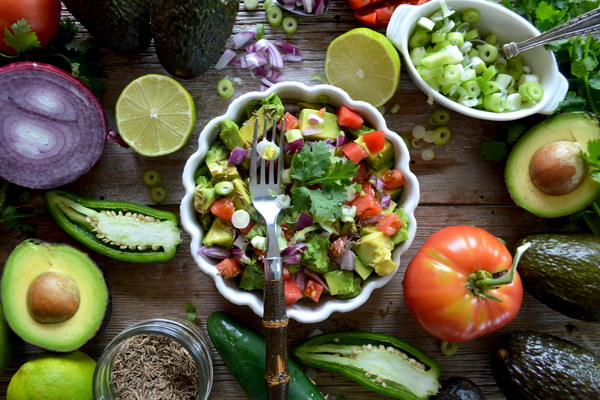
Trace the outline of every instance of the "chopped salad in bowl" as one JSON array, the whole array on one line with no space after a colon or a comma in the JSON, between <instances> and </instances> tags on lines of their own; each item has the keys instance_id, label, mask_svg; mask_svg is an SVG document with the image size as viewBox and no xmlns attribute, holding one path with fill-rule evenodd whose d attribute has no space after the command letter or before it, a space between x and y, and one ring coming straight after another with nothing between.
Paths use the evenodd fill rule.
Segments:
<instances>
[{"instance_id":1,"label":"chopped salad in bowl","mask_svg":"<svg viewBox=\"0 0 600 400\"><path fill-rule=\"evenodd\" d=\"M419 199L418 181L409 169L409 153L402 139L387 128L381 114L369 104L351 100L344 91L329 85L306 86L296 82L283 82L275 85L265 92L250 92L233 101L225 114L210 121L200 135L198 151L187 161L183 176L186 193L181 205L182 224L192 237L191 252L201 269L213 277L220 292L233 303L250 306L258 315L262 315L263 262L266 242L265 225L253 206L248 173L252 139L257 122L259 134L257 152L274 167L280 151L284 153L281 193L273 193L282 209L278 221L280 229L278 242L284 267L285 293L289 317L301 322L319 322L335 311L350 311L364 303L374 289L382 286L390 280L400 265L400 255L411 245L416 229L414 211ZM264 122L269 130L275 124L278 135L284 135L283 145L261 138Z\"/></svg>"}]
</instances>

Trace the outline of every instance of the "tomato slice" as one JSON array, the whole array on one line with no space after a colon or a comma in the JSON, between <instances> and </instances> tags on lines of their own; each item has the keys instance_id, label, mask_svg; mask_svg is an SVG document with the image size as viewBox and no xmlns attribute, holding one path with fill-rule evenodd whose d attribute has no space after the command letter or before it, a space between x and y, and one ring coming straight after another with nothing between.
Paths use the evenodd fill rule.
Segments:
<instances>
[{"instance_id":1,"label":"tomato slice","mask_svg":"<svg viewBox=\"0 0 600 400\"><path fill-rule=\"evenodd\" d=\"M382 174L380 178L384 184L383 189L387 190L396 189L402 187L404 183L403 175L401 171L397 169L390 169Z\"/></svg>"},{"instance_id":2,"label":"tomato slice","mask_svg":"<svg viewBox=\"0 0 600 400\"><path fill-rule=\"evenodd\" d=\"M358 163L364 159L369 155L367 151L359 144L355 142L350 142L343 146L342 151L347 158L356 163Z\"/></svg>"},{"instance_id":3,"label":"tomato slice","mask_svg":"<svg viewBox=\"0 0 600 400\"><path fill-rule=\"evenodd\" d=\"M373 131L371 132L365 133L362 137L367 148L371 154L376 154L382 151L384 147L385 143L385 135L383 131Z\"/></svg>"},{"instance_id":4,"label":"tomato slice","mask_svg":"<svg viewBox=\"0 0 600 400\"><path fill-rule=\"evenodd\" d=\"M357 216L361 217L365 217L378 215L382 213L382 208L380 204L374 194L374 190L372 185L368 182L363 182L362 187L362 193L357 193L356 197L351 201L351 205L356 206L356 212Z\"/></svg>"},{"instance_id":5,"label":"tomato slice","mask_svg":"<svg viewBox=\"0 0 600 400\"><path fill-rule=\"evenodd\" d=\"M384 233L390 236L396 233L401 229L404 224L399 215L395 213L391 213L376 223L376 227Z\"/></svg>"},{"instance_id":6,"label":"tomato slice","mask_svg":"<svg viewBox=\"0 0 600 400\"><path fill-rule=\"evenodd\" d=\"M212 214L222 219L227 221L231 221L232 216L235 211L235 207L232 199L224 197L216 200L211 206L210 210Z\"/></svg>"},{"instance_id":7,"label":"tomato slice","mask_svg":"<svg viewBox=\"0 0 600 400\"><path fill-rule=\"evenodd\" d=\"M298 285L297 281L289 280L284 282L285 301L287 305L293 304L298 301L302 297L302 293Z\"/></svg>"},{"instance_id":8,"label":"tomato slice","mask_svg":"<svg viewBox=\"0 0 600 400\"><path fill-rule=\"evenodd\" d=\"M283 267L283 277L284 281L289 281L291 279L291 275L288 268L287 267Z\"/></svg>"},{"instance_id":9,"label":"tomato slice","mask_svg":"<svg viewBox=\"0 0 600 400\"><path fill-rule=\"evenodd\" d=\"M303 294L307 297L311 298L313 301L318 302L322 293L323 293L324 287L319 283L313 279L309 279L307 282L303 291Z\"/></svg>"},{"instance_id":10,"label":"tomato slice","mask_svg":"<svg viewBox=\"0 0 600 400\"><path fill-rule=\"evenodd\" d=\"M251 220L250 220L249 224L244 228L239 229L240 233L244 235L248 234L252 229L255 224L255 222Z\"/></svg>"},{"instance_id":11,"label":"tomato slice","mask_svg":"<svg viewBox=\"0 0 600 400\"><path fill-rule=\"evenodd\" d=\"M362 116L358 113L352 110L346 106L341 106L336 109L336 114L338 118L338 125L352 129L360 129L364 122Z\"/></svg>"},{"instance_id":12,"label":"tomato slice","mask_svg":"<svg viewBox=\"0 0 600 400\"><path fill-rule=\"evenodd\" d=\"M237 260L232 258L226 258L217 264L216 267L220 274L224 278L232 278L236 276L241 273L241 269Z\"/></svg>"},{"instance_id":13,"label":"tomato slice","mask_svg":"<svg viewBox=\"0 0 600 400\"><path fill-rule=\"evenodd\" d=\"M365 25L376 28L387 26L396 8L402 4L423 4L430 0L349 0L349 4L354 11L354 16Z\"/></svg>"},{"instance_id":14,"label":"tomato slice","mask_svg":"<svg viewBox=\"0 0 600 400\"><path fill-rule=\"evenodd\" d=\"M283 117L284 127L284 132L289 131L287 130L295 129L299 127L299 121L295 116L288 112L286 112Z\"/></svg>"}]
</instances>

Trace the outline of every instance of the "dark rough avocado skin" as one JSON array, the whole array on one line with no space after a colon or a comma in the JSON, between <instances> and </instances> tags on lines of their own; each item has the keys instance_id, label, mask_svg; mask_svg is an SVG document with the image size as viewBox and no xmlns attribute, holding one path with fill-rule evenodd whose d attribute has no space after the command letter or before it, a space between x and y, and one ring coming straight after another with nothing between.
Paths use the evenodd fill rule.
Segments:
<instances>
[{"instance_id":1,"label":"dark rough avocado skin","mask_svg":"<svg viewBox=\"0 0 600 400\"><path fill-rule=\"evenodd\" d=\"M572 342L551 335L529 331L527 332L515 332L503 337L493 356L492 367L493 375L499 387L507 398L513 400L583 400L600 399L600 359L591 351Z\"/></svg>"},{"instance_id":2,"label":"dark rough avocado skin","mask_svg":"<svg viewBox=\"0 0 600 400\"><path fill-rule=\"evenodd\" d=\"M99 44L120 54L134 54L144 51L150 46L151 34L149 22L149 0L63 0L64 4L71 14L92 34Z\"/></svg>"},{"instance_id":3,"label":"dark rough avocado skin","mask_svg":"<svg viewBox=\"0 0 600 400\"><path fill-rule=\"evenodd\" d=\"M186 1L172 0L151 0L150 13L152 30L157 56L162 66L171 74L177 77L188 79L193 78L203 73L216 63L225 48L226 41L230 36L235 23L239 6L239 0L190 0Z\"/></svg>"},{"instance_id":4,"label":"dark rough avocado skin","mask_svg":"<svg viewBox=\"0 0 600 400\"><path fill-rule=\"evenodd\" d=\"M475 383L468 379L463 377L452 377L442 382L442 386L440 390L431 400L484 400L487 398Z\"/></svg>"},{"instance_id":5,"label":"dark rough avocado skin","mask_svg":"<svg viewBox=\"0 0 600 400\"><path fill-rule=\"evenodd\" d=\"M520 240L519 245L526 241L532 242L532 246L524 253L518 266L518 270L526 290L547 306L571 318L593 322L600 322L600 237L589 234L538 234L525 237Z\"/></svg>"}]
</instances>

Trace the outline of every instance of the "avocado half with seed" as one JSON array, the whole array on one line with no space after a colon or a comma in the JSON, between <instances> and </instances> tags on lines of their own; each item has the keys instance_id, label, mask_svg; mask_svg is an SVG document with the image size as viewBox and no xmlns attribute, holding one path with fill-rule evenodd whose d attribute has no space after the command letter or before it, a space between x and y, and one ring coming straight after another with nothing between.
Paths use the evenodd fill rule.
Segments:
<instances>
[{"instance_id":1,"label":"avocado half with seed","mask_svg":"<svg viewBox=\"0 0 600 400\"><path fill-rule=\"evenodd\" d=\"M51 244L36 240L25 240L16 247L7 258L1 281L1 296L5 317L12 330L26 342L50 350L60 352L69 352L79 348L95 335L102 325L106 314L109 302L109 291L101 271L88 255L71 246L63 244Z\"/></svg>"},{"instance_id":2,"label":"avocado half with seed","mask_svg":"<svg viewBox=\"0 0 600 400\"><path fill-rule=\"evenodd\" d=\"M505 178L508 190L516 204L537 216L552 218L568 215L583 209L600 196L600 184L592 179L589 174L589 167L581 155L581 151L585 151L589 141L600 139L600 127L598 117L586 112L565 112L546 119L532 128L516 143L507 160L505 172Z\"/></svg>"}]
</instances>

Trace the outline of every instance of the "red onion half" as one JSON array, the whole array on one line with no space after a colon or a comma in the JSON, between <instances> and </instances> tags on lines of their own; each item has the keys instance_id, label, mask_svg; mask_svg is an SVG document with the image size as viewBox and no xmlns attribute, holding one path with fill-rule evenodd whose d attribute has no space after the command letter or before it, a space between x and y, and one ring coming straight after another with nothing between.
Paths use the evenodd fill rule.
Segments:
<instances>
[{"instance_id":1,"label":"red onion half","mask_svg":"<svg viewBox=\"0 0 600 400\"><path fill-rule=\"evenodd\" d=\"M62 70L47 64L30 62L17 62L0 67L0 156L0 176L6 180L20 186L35 189L46 189L53 188L72 182L91 169L99 159L103 151L107 134L107 122L102 106L90 90L76 78Z\"/></svg>"}]
</instances>

